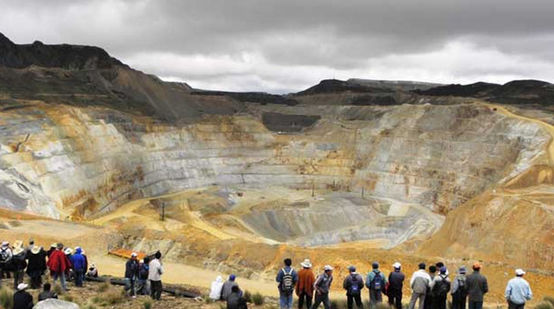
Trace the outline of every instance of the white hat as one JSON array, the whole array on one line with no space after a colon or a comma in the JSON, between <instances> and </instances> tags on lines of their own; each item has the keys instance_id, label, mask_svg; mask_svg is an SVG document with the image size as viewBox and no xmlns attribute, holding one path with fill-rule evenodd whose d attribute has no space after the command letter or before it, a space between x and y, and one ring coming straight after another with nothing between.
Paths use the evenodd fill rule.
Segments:
<instances>
[{"instance_id":1,"label":"white hat","mask_svg":"<svg viewBox=\"0 0 554 309\"><path fill-rule=\"evenodd\" d=\"M15 247L13 250L13 255L18 255L26 250L23 249L25 248L19 247Z\"/></svg>"},{"instance_id":2,"label":"white hat","mask_svg":"<svg viewBox=\"0 0 554 309\"><path fill-rule=\"evenodd\" d=\"M72 253L74 251L70 248L66 248L64 251L65 254L68 255Z\"/></svg>"},{"instance_id":3,"label":"white hat","mask_svg":"<svg viewBox=\"0 0 554 309\"><path fill-rule=\"evenodd\" d=\"M131 255L131 257L137 257L138 255L136 252L132 252Z\"/></svg>"},{"instance_id":4,"label":"white hat","mask_svg":"<svg viewBox=\"0 0 554 309\"><path fill-rule=\"evenodd\" d=\"M24 283L20 283L17 287L17 290L22 291L20 290L25 290L28 286L28 285Z\"/></svg>"},{"instance_id":5,"label":"white hat","mask_svg":"<svg viewBox=\"0 0 554 309\"><path fill-rule=\"evenodd\" d=\"M333 270L333 267L329 265L325 265L324 268L325 271Z\"/></svg>"},{"instance_id":6,"label":"white hat","mask_svg":"<svg viewBox=\"0 0 554 309\"><path fill-rule=\"evenodd\" d=\"M301 266L305 268L311 268L312 266L312 265L309 259L305 259L302 263L300 263Z\"/></svg>"},{"instance_id":7,"label":"white hat","mask_svg":"<svg viewBox=\"0 0 554 309\"><path fill-rule=\"evenodd\" d=\"M2 244L3 247L5 247L9 245L9 242L7 241L3 241Z\"/></svg>"},{"instance_id":8,"label":"white hat","mask_svg":"<svg viewBox=\"0 0 554 309\"><path fill-rule=\"evenodd\" d=\"M42 249L42 247L35 245L34 244L31 248L31 253L34 254L38 254Z\"/></svg>"},{"instance_id":9,"label":"white hat","mask_svg":"<svg viewBox=\"0 0 554 309\"><path fill-rule=\"evenodd\" d=\"M525 271L524 271L521 269L517 269L516 268L515 273L517 276L521 276L525 275Z\"/></svg>"},{"instance_id":10,"label":"white hat","mask_svg":"<svg viewBox=\"0 0 554 309\"><path fill-rule=\"evenodd\" d=\"M392 268L399 269L401 268L401 264L398 262L394 263L392 266L394 267Z\"/></svg>"}]
</instances>

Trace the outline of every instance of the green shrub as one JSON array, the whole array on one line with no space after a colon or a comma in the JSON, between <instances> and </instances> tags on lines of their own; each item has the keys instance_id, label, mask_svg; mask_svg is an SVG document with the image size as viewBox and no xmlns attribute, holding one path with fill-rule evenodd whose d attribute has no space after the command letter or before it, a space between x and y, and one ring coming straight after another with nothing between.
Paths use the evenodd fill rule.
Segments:
<instances>
[{"instance_id":1,"label":"green shrub","mask_svg":"<svg viewBox=\"0 0 554 309\"><path fill-rule=\"evenodd\" d=\"M99 296L95 296L92 298L92 302L96 304L98 304L102 302L102 298Z\"/></svg>"},{"instance_id":2,"label":"green shrub","mask_svg":"<svg viewBox=\"0 0 554 309\"><path fill-rule=\"evenodd\" d=\"M108 282L103 282L103 283L99 285L98 290L98 292L104 292L108 290L110 286L110 283Z\"/></svg>"},{"instance_id":3,"label":"green shrub","mask_svg":"<svg viewBox=\"0 0 554 309\"><path fill-rule=\"evenodd\" d=\"M0 306L4 308L12 308L13 306L13 293L6 288L2 287L0 290Z\"/></svg>"},{"instance_id":4,"label":"green shrub","mask_svg":"<svg viewBox=\"0 0 554 309\"><path fill-rule=\"evenodd\" d=\"M550 296L545 296L543 299L543 301L548 302L552 304L554 307L554 297Z\"/></svg>"},{"instance_id":5,"label":"green shrub","mask_svg":"<svg viewBox=\"0 0 554 309\"><path fill-rule=\"evenodd\" d=\"M144 300L143 307L145 309L151 309L152 305L152 302L150 300L146 300L145 302Z\"/></svg>"},{"instance_id":6,"label":"green shrub","mask_svg":"<svg viewBox=\"0 0 554 309\"><path fill-rule=\"evenodd\" d=\"M554 305L551 302L547 301L542 301L542 302L537 305L536 305L535 309L554 309Z\"/></svg>"},{"instance_id":7,"label":"green shrub","mask_svg":"<svg viewBox=\"0 0 554 309\"><path fill-rule=\"evenodd\" d=\"M55 284L53 290L57 295L61 295L64 294L64 291L60 285L56 284L56 286Z\"/></svg>"},{"instance_id":8,"label":"green shrub","mask_svg":"<svg viewBox=\"0 0 554 309\"><path fill-rule=\"evenodd\" d=\"M125 300L124 295L121 294L123 293L119 293L114 291L115 292L109 292L103 295L106 302L110 305L113 305L121 303Z\"/></svg>"},{"instance_id":9,"label":"green shrub","mask_svg":"<svg viewBox=\"0 0 554 309\"><path fill-rule=\"evenodd\" d=\"M63 300L70 302L73 302L74 301L73 296L69 295L65 295L63 298Z\"/></svg>"},{"instance_id":10,"label":"green shrub","mask_svg":"<svg viewBox=\"0 0 554 309\"><path fill-rule=\"evenodd\" d=\"M262 295L258 292L253 295L252 294L252 299L253 303L257 306L263 305L264 303L264 299L263 295Z\"/></svg>"},{"instance_id":11,"label":"green shrub","mask_svg":"<svg viewBox=\"0 0 554 309\"><path fill-rule=\"evenodd\" d=\"M243 296L247 303L252 303L252 297L251 293L247 290L245 290L245 293L244 291Z\"/></svg>"}]
</instances>

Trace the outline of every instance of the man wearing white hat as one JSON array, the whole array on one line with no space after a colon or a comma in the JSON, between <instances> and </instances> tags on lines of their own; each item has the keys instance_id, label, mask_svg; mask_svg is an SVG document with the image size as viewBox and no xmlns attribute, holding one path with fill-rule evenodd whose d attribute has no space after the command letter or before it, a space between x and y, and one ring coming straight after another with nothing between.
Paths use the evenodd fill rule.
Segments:
<instances>
[{"instance_id":1,"label":"man wearing white hat","mask_svg":"<svg viewBox=\"0 0 554 309\"><path fill-rule=\"evenodd\" d=\"M31 294L26 291L28 285L24 283L20 283L17 287L13 297L14 302L13 307L14 308L32 308L33 306L33 298Z\"/></svg>"},{"instance_id":2,"label":"man wearing white hat","mask_svg":"<svg viewBox=\"0 0 554 309\"><path fill-rule=\"evenodd\" d=\"M393 306L397 309L402 309L402 297L403 283L405 279L405 275L401 271L401 263L397 262L393 264L393 269L394 271L390 273L388 279L389 285L388 292L389 304L392 308Z\"/></svg>"},{"instance_id":3,"label":"man wearing white hat","mask_svg":"<svg viewBox=\"0 0 554 309\"><path fill-rule=\"evenodd\" d=\"M311 308L312 304L314 289L315 276L312 270L312 265L309 259L305 259L301 264L302 268L298 273L298 281L296 287L296 293L298 297L298 308L302 309L305 303L307 309Z\"/></svg>"},{"instance_id":4,"label":"man wearing white hat","mask_svg":"<svg viewBox=\"0 0 554 309\"><path fill-rule=\"evenodd\" d=\"M523 277L526 273L521 269L516 269L515 273L516 277L510 280L507 285L505 292L505 297L508 303L510 309L523 309L527 300L532 300L532 292L529 284Z\"/></svg>"},{"instance_id":5,"label":"man wearing white hat","mask_svg":"<svg viewBox=\"0 0 554 309\"><path fill-rule=\"evenodd\" d=\"M317 278L314 284L314 288L316 292L315 299L312 309L317 309L322 302L325 309L330 309L330 301L329 297L330 287L332 283L333 279L332 273L334 268L327 264L324 268L324 273L320 274Z\"/></svg>"},{"instance_id":6,"label":"man wearing white hat","mask_svg":"<svg viewBox=\"0 0 554 309\"><path fill-rule=\"evenodd\" d=\"M3 241L0 250L0 279L3 279L5 277L9 279L11 276L9 266L10 265L13 254L8 241Z\"/></svg>"},{"instance_id":7,"label":"man wearing white hat","mask_svg":"<svg viewBox=\"0 0 554 309\"><path fill-rule=\"evenodd\" d=\"M134 298L136 298L136 293L135 284L137 279L139 275L139 269L138 254L134 252L132 252L131 257L126 263L125 270L125 275L126 285L125 289L129 291L129 295L133 297Z\"/></svg>"}]
</instances>

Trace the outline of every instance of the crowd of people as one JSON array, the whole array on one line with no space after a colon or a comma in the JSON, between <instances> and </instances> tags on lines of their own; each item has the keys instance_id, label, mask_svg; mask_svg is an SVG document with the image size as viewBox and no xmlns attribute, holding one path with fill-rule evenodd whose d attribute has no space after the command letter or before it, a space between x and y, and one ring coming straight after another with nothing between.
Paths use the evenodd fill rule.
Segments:
<instances>
[{"instance_id":1,"label":"crowd of people","mask_svg":"<svg viewBox=\"0 0 554 309\"><path fill-rule=\"evenodd\" d=\"M38 298L39 301L49 298L57 298L57 295L51 291L51 284L47 282L43 285L43 277L49 269L49 275L55 284L59 280L62 289L67 291L66 280L74 280L76 287L82 287L85 276L98 277L98 272L94 264L89 265L87 257L83 249L79 247L72 248L66 247L61 243L53 243L47 251L42 247L35 244L32 238L27 246L24 246L23 241L15 241L13 245L6 241L3 241L0 248L0 279L5 279L10 280L13 275L14 301L14 309L25 309L33 307L33 297L26 289L43 289ZM29 278L30 286L24 282L24 277L26 273Z\"/></svg>"},{"instance_id":2,"label":"crowd of people","mask_svg":"<svg viewBox=\"0 0 554 309\"><path fill-rule=\"evenodd\" d=\"M452 303L452 309L482 309L485 294L489 292L487 278L480 273L482 266L477 262L472 265L472 273L468 275L465 265L459 268L451 280L448 268L444 263L440 262L426 268L426 263L418 264L418 270L413 273L408 285L412 292L408 308L415 309L417 304L419 309L446 309L449 295ZM293 268L291 259L284 259L284 265L278 272L276 278L278 285L280 309L293 309L293 297L295 293L298 298L297 304L298 308L316 309L322 305L326 309L330 308L331 304L329 295L333 281L333 267L329 265L323 266L323 272L316 277L313 271L311 262L307 259L300 263L301 268L298 272ZM365 281L361 274L357 273L355 266L350 266L342 287L346 293L347 308L352 309L355 304L357 308L363 308L362 293L363 288L368 288L369 308L375 308L378 304L383 302L383 297L387 295L389 307L396 309L402 309L403 291L405 279L401 264L397 262L392 265L392 271L386 276L380 269L378 262L372 262L372 268L365 277ZM220 276L212 283L210 297L214 300L226 300L228 309L242 309L247 307L237 283L235 275L231 275L225 283ZM505 290L505 296L509 309L523 309L526 302L532 298L532 292L528 282L524 278L525 272L521 269L516 269L514 278L509 281Z\"/></svg>"}]
</instances>

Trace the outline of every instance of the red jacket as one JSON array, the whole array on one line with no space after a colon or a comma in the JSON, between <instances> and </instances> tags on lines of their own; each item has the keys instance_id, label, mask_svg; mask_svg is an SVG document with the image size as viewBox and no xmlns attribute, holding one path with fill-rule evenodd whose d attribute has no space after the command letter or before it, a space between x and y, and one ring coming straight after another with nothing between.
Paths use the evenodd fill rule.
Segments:
<instances>
[{"instance_id":1,"label":"red jacket","mask_svg":"<svg viewBox=\"0 0 554 309\"><path fill-rule=\"evenodd\" d=\"M60 250L54 250L51 255L49 259L47 265L52 272L64 272L69 269L71 265L70 262L64 253Z\"/></svg>"}]
</instances>

